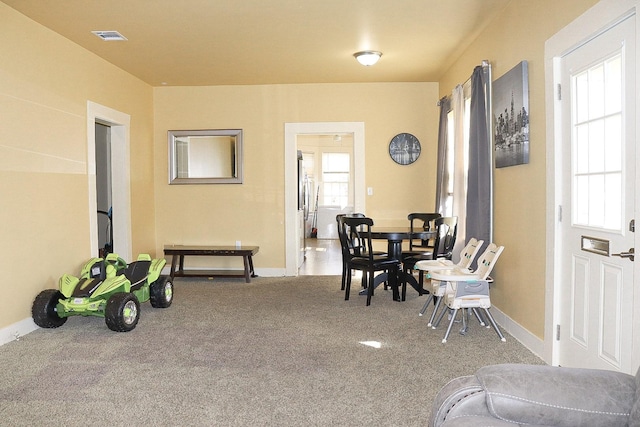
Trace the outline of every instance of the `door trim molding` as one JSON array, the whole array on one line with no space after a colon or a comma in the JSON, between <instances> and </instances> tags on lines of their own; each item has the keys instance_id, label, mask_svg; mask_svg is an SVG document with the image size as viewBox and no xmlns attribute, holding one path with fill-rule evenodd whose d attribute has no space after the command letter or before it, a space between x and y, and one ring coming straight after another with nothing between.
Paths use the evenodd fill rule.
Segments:
<instances>
[{"instance_id":1,"label":"door trim molding","mask_svg":"<svg viewBox=\"0 0 640 427\"><path fill-rule=\"evenodd\" d=\"M285 276L297 276L297 244L298 240L297 215L297 184L296 172L297 152L296 135L303 134L341 134L348 133L353 134L354 180L354 212L365 212L365 183L364 122L313 122L309 123L285 123L285 177L285 265Z\"/></svg>"},{"instance_id":2,"label":"door trim molding","mask_svg":"<svg viewBox=\"0 0 640 427\"><path fill-rule=\"evenodd\" d=\"M557 88L561 78L561 63L563 57L627 17L635 14L640 0L602 0L545 42L545 94L546 116L546 138L548 145L546 152L546 247L544 347L543 360L552 365L557 365L559 354L556 336L556 326L560 321L560 286L554 286L561 281L561 265L555 262L555 254L562 251L560 219L562 174L562 146L561 123L562 119L561 106L557 96ZM640 365L640 338L634 334L633 353L633 367ZM634 330L640 330L640 318L637 308L633 316ZM634 263L634 277L639 278L640 263ZM639 307L640 291L634 294L634 307ZM640 187L637 173L636 178L636 189ZM636 232L635 240L637 248L639 239ZM636 170L640 164L636 155ZM640 109L636 107L636 116ZM638 212L637 204L634 211Z\"/></svg>"},{"instance_id":3,"label":"door trim molding","mask_svg":"<svg viewBox=\"0 0 640 427\"><path fill-rule=\"evenodd\" d=\"M131 201L130 196L130 119L129 115L96 103L87 101L87 160L88 194L91 256L97 256L98 252L97 208L96 191L95 136L95 123L98 121L111 127L112 173L112 190L114 245L113 251L125 260L132 261Z\"/></svg>"}]
</instances>

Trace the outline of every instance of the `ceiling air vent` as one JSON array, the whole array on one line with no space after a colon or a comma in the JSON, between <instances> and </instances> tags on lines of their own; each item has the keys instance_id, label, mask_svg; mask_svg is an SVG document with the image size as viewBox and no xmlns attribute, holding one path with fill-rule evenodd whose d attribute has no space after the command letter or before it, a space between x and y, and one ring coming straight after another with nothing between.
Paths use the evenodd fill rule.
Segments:
<instances>
[{"instance_id":1,"label":"ceiling air vent","mask_svg":"<svg viewBox=\"0 0 640 427\"><path fill-rule=\"evenodd\" d=\"M102 40L107 41L125 41L128 39L127 38L123 36L123 35L116 31L93 31L91 32L102 39Z\"/></svg>"}]
</instances>

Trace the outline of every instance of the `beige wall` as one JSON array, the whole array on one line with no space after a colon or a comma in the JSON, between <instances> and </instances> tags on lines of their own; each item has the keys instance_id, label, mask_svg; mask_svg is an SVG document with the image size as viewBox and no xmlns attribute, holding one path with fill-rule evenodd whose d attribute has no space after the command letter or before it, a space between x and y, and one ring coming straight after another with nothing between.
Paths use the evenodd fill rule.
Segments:
<instances>
[{"instance_id":1,"label":"beige wall","mask_svg":"<svg viewBox=\"0 0 640 427\"><path fill-rule=\"evenodd\" d=\"M463 82L469 77L475 65L486 59L492 63L493 80L497 79L523 60L528 60L530 107L530 164L512 167L495 169L494 197L495 205L495 226L494 241L506 247L493 275L496 280L492 290L492 302L507 315L535 335L542 338L544 334L545 298L545 218L547 206L545 197L546 169L544 58L544 42L594 4L597 0L538 0L534 1L513 1L463 54L461 58L446 72L440 83L441 96L449 95L456 84Z\"/></svg>"},{"instance_id":2,"label":"beige wall","mask_svg":"<svg viewBox=\"0 0 640 427\"><path fill-rule=\"evenodd\" d=\"M133 252L155 250L154 227L152 131L152 91L150 87L74 44L19 14L4 4L0 3L0 98L0 204L0 222L2 279L0 283L0 329L29 318L32 301L41 289L57 287L57 279L64 273L79 273L79 266L90 257L87 160L87 100L95 102L131 116L131 175Z\"/></svg>"},{"instance_id":3,"label":"beige wall","mask_svg":"<svg viewBox=\"0 0 640 427\"><path fill-rule=\"evenodd\" d=\"M407 214L412 211L433 210L435 202L435 150L437 134L437 113L438 85L434 83L390 83L384 84L327 84L154 88L155 135L155 187L157 222L157 250L160 254L164 244L233 244L240 239L243 244L260 245L260 252L255 259L256 268L284 269L285 265L284 158L284 124L288 122L365 122L366 186L374 188L374 194L366 198L366 213L379 224L405 224ZM244 183L221 185L167 185L167 131L179 129L206 129L242 128L244 132ZM388 145L392 137L401 132L414 133L422 143L423 154L413 165L398 166L388 155Z\"/></svg>"}]
</instances>

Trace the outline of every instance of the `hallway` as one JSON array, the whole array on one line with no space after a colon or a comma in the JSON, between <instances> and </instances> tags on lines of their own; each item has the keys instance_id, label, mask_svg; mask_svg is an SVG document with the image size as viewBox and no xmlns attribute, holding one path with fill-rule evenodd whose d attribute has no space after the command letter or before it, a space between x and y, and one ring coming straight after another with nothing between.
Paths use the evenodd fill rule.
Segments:
<instances>
[{"instance_id":1,"label":"hallway","mask_svg":"<svg viewBox=\"0 0 640 427\"><path fill-rule=\"evenodd\" d=\"M298 271L298 275L335 275L340 276L342 273L342 258L339 239L326 239L306 238L306 257L304 262Z\"/></svg>"}]
</instances>

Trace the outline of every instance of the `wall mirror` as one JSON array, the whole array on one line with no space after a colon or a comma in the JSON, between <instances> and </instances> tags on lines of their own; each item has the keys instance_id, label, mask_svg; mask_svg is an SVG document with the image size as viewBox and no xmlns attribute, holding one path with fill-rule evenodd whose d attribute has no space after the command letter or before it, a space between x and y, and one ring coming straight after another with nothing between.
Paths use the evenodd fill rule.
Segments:
<instances>
[{"instance_id":1,"label":"wall mirror","mask_svg":"<svg viewBox=\"0 0 640 427\"><path fill-rule=\"evenodd\" d=\"M169 152L169 184L208 184L243 183L243 159L242 155L243 147L242 129L224 129L222 130L181 130L168 132Z\"/></svg>"}]
</instances>

